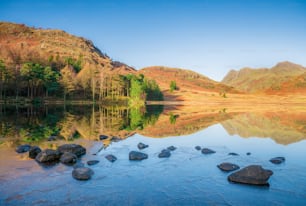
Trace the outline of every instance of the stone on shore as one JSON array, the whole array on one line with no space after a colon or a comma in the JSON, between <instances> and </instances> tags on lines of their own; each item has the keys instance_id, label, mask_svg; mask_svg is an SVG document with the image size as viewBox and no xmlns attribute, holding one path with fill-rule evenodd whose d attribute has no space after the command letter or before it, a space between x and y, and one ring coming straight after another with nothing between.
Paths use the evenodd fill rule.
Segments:
<instances>
[{"instance_id":1,"label":"stone on shore","mask_svg":"<svg viewBox=\"0 0 306 206\"><path fill-rule=\"evenodd\" d=\"M148 155L144 153L136 151L131 151L129 154L129 160L134 160L138 161L143 160L148 158Z\"/></svg>"},{"instance_id":2,"label":"stone on shore","mask_svg":"<svg viewBox=\"0 0 306 206\"><path fill-rule=\"evenodd\" d=\"M259 165L250 165L236 172L235 172L228 176L228 180L232 182L244 184L258 185L265 186L269 186L268 180L273 173L271 170L268 170L264 169Z\"/></svg>"},{"instance_id":3,"label":"stone on shore","mask_svg":"<svg viewBox=\"0 0 306 206\"><path fill-rule=\"evenodd\" d=\"M24 153L29 151L31 147L29 144L23 144L25 145L21 145L17 147L15 151L18 153Z\"/></svg>"},{"instance_id":4,"label":"stone on shore","mask_svg":"<svg viewBox=\"0 0 306 206\"><path fill-rule=\"evenodd\" d=\"M100 135L99 138L100 140L104 140L108 138L108 136L106 135Z\"/></svg>"},{"instance_id":5,"label":"stone on shore","mask_svg":"<svg viewBox=\"0 0 306 206\"><path fill-rule=\"evenodd\" d=\"M72 172L73 179L74 178L78 180L87 180L91 179L92 175L94 174L93 170L89 169L91 168L83 167L77 167L79 168L75 168Z\"/></svg>"},{"instance_id":6,"label":"stone on shore","mask_svg":"<svg viewBox=\"0 0 306 206\"><path fill-rule=\"evenodd\" d=\"M32 146L29 151L29 156L31 159L35 159L38 154L42 151L38 146Z\"/></svg>"}]
</instances>

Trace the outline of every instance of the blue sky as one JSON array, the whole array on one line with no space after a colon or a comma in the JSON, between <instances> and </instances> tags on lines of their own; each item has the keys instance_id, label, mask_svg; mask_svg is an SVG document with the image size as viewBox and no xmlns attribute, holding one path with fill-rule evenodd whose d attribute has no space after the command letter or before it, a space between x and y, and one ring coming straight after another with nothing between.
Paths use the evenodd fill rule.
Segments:
<instances>
[{"instance_id":1,"label":"blue sky","mask_svg":"<svg viewBox=\"0 0 306 206\"><path fill-rule=\"evenodd\" d=\"M198 72L216 80L221 80L230 69L239 69L243 67L270 67L281 61L287 60L306 66L306 0L206 0L199 1L193 0L143 0L139 1L133 0L103 0L99 1L89 0L60 1L0 0L0 21L23 23L30 26L61 29L78 36L82 36L93 41L97 47L114 59L121 61L138 69L148 66L159 65L190 69Z\"/></svg>"}]
</instances>

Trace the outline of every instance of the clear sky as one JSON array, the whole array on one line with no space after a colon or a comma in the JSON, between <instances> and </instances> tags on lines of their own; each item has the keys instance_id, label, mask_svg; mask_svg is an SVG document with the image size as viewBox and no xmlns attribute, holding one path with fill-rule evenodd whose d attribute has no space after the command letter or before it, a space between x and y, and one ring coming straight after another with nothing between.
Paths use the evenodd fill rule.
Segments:
<instances>
[{"instance_id":1,"label":"clear sky","mask_svg":"<svg viewBox=\"0 0 306 206\"><path fill-rule=\"evenodd\" d=\"M287 60L306 66L306 0L191 0L97 0L75 0L71 1L59 0L34 0L0 0L0 21L23 23L30 26L61 29L78 36L82 36L93 41L96 46L115 60L121 61L138 69L148 66L159 65L190 69L198 72L216 80L221 80L230 69L239 69L243 67L270 67L281 61Z\"/></svg>"}]
</instances>

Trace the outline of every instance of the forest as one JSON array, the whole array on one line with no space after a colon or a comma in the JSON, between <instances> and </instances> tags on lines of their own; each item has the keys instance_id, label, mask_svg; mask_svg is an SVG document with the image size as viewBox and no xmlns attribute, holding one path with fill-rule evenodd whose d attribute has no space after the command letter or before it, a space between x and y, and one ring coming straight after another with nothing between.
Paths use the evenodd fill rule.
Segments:
<instances>
[{"instance_id":1,"label":"forest","mask_svg":"<svg viewBox=\"0 0 306 206\"><path fill-rule=\"evenodd\" d=\"M56 100L68 101L73 100L87 100L92 102L117 101L129 101L162 100L163 96L156 82L148 79L142 74L138 75L132 74L123 75L106 72L96 69L92 66L82 63L82 58L74 59L68 56L64 62L58 64L54 62L54 58L50 56L48 63L39 63L30 61L13 65L7 66L4 61L0 59L0 99L2 103L13 100L17 102L23 100L31 102L40 102ZM82 71L83 73L77 77Z\"/></svg>"}]
</instances>

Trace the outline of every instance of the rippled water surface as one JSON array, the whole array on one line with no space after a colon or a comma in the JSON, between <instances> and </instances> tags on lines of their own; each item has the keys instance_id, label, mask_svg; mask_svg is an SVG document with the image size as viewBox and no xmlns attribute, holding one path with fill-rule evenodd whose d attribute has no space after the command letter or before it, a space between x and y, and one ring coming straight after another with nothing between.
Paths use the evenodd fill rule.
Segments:
<instances>
[{"instance_id":1,"label":"rippled water surface","mask_svg":"<svg viewBox=\"0 0 306 206\"><path fill-rule=\"evenodd\" d=\"M90 112L87 119L82 119L86 114L78 115L69 111L52 123L46 122L51 127L53 123L59 130L63 130L68 123L72 139L65 137L66 132L56 130L59 139L51 143L44 138L30 142L31 145L39 145L43 148L53 148L66 143L76 143L87 147L87 153L79 161L84 163L88 160L101 160L98 164L91 167L95 173L90 181L78 181L72 178L71 173L73 168L59 163L54 166L44 167L32 160L27 158L27 154L16 154L15 147L25 142L25 138L20 128L28 129L21 118L35 122L41 126L46 123L45 118L49 115L54 115L57 111L50 111L40 117L22 114L19 119L11 121L3 114L2 119L0 154L0 205L306 205L306 140L305 130L306 113L287 112L283 113L233 113L222 111L208 111L195 113L181 112L177 110L170 110L166 109L155 118L131 130L132 121L136 121L127 116L127 122L115 129L114 125L107 128L103 122L97 123L97 114L95 110ZM243 167L252 164L258 164L274 172L269 181L270 187L251 186L231 183L226 180L229 173L221 172L216 166L223 162L231 162ZM128 153L133 150L138 151L137 145L140 141L150 146L142 151L150 156L147 160L136 162L128 161ZM177 148L169 158L161 159L157 156L161 150L172 145ZM215 150L216 154L204 155L194 149L197 145ZM100 134L120 137L121 141L99 141ZM279 165L272 164L268 160L277 156L284 156L287 160ZM104 158L108 154L114 154L118 159L115 163L110 163ZM228 152L235 152L240 156L229 156ZM30 130L26 130L30 135L34 135L32 126ZM13 128L13 134L4 131ZM245 155L248 151L252 155ZM101 149L103 143L106 147ZM13 118L15 114L10 113Z\"/></svg>"}]
</instances>

